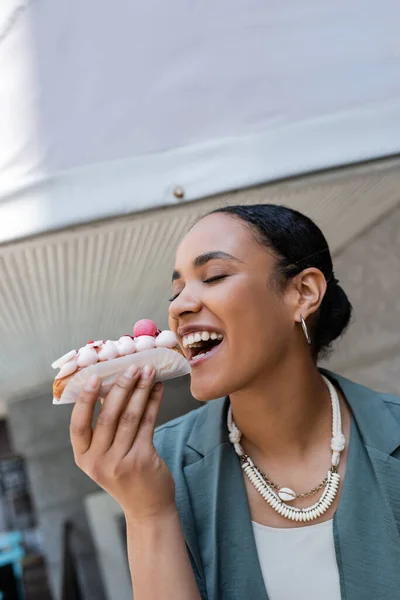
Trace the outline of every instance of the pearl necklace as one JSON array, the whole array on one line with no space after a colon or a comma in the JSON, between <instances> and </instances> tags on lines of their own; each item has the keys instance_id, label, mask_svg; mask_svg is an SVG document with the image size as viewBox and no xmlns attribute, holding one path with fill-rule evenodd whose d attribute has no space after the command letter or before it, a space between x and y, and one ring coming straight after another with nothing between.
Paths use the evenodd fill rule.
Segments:
<instances>
[{"instance_id":1,"label":"pearl necklace","mask_svg":"<svg viewBox=\"0 0 400 600\"><path fill-rule=\"evenodd\" d=\"M304 494L298 494L289 488L276 486L263 474L244 451L240 443L242 434L233 421L231 405L229 408L227 423L229 434L229 438L242 462L242 468L250 481L265 500L277 513L288 519L305 522L317 519L327 511L335 499L340 483L340 475L336 472L340 461L340 453L344 450L346 443L341 427L341 416L339 399L336 390L332 384L326 377L322 376L329 391L332 407L332 429L331 448L332 452L331 465L325 480L325 486L319 501L307 508L297 508L286 504L300 496L304 498ZM314 490L306 494L310 495ZM274 488L279 490L274 492Z\"/></svg>"}]
</instances>

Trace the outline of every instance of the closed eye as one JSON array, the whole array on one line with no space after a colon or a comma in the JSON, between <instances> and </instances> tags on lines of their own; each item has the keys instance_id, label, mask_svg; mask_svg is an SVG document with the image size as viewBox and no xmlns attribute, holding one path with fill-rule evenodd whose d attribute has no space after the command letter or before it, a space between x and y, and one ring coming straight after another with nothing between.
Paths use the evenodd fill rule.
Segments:
<instances>
[{"instance_id":1,"label":"closed eye","mask_svg":"<svg viewBox=\"0 0 400 600\"><path fill-rule=\"evenodd\" d=\"M227 275L218 275L211 277L203 281L203 283L208 284L219 281L220 280L224 279L229 276Z\"/></svg>"},{"instance_id":2,"label":"closed eye","mask_svg":"<svg viewBox=\"0 0 400 600\"><path fill-rule=\"evenodd\" d=\"M204 280L203 279L203 283L207 284L211 284L222 280L228 277L228 275L224 275L226 274L222 275L217 275ZM173 302L180 294L182 292L178 292L170 298L169 297L169 302Z\"/></svg>"},{"instance_id":3,"label":"closed eye","mask_svg":"<svg viewBox=\"0 0 400 600\"><path fill-rule=\"evenodd\" d=\"M170 298L167 300L172 303L179 295L180 293L181 292L177 293Z\"/></svg>"}]
</instances>

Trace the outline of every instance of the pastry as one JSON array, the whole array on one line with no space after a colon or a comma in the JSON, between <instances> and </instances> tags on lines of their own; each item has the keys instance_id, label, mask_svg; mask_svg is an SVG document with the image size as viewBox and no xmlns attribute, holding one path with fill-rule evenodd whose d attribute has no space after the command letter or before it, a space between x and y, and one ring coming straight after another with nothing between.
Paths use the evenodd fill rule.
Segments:
<instances>
[{"instance_id":1,"label":"pastry","mask_svg":"<svg viewBox=\"0 0 400 600\"><path fill-rule=\"evenodd\" d=\"M59 370L53 384L53 404L63 404L75 402L82 388L89 377L94 374L98 375L101 379L102 383L99 397L104 397L118 378L129 366L134 364L141 368L148 364L156 369L155 382L163 381L185 375L190 372L190 366L177 344L177 339L174 333L168 330L160 331L152 320L143 319L134 324L133 335L124 335L117 340L91 340L84 346L78 350L72 350L52 363L52 367Z\"/></svg>"}]
</instances>

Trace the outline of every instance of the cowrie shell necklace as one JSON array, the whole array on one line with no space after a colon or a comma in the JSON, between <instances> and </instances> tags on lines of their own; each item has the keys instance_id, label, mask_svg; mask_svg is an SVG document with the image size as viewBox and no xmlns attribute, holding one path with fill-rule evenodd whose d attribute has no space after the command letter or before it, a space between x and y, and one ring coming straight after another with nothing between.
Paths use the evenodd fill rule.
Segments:
<instances>
[{"instance_id":1,"label":"cowrie shell necklace","mask_svg":"<svg viewBox=\"0 0 400 600\"><path fill-rule=\"evenodd\" d=\"M289 487L281 487L274 483L258 468L244 451L240 443L242 434L233 421L231 405L228 411L227 425L229 432L229 438L241 460L242 469L250 481L265 500L277 513L290 520L306 522L317 519L323 515L333 503L338 491L340 483L340 476L337 471L340 460L340 455L346 445L346 441L342 431L340 406L339 399L336 389L326 377L322 376L329 392L332 408L332 430L331 447L332 453L331 464L326 477L317 487L310 491L299 495ZM315 494L323 488L323 491L318 501L308 508L299 508L286 504L298 498L304 498Z\"/></svg>"}]
</instances>

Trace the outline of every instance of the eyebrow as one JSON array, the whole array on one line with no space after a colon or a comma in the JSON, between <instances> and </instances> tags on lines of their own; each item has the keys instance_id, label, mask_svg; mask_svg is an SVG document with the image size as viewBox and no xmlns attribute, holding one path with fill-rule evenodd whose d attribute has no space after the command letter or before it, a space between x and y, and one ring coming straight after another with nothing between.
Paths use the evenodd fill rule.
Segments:
<instances>
[{"instance_id":1,"label":"eyebrow","mask_svg":"<svg viewBox=\"0 0 400 600\"><path fill-rule=\"evenodd\" d=\"M242 263L242 261L235 257L225 252L221 251L212 251L200 255L195 258L192 265L196 268L203 266L209 262L213 260L226 260L228 261ZM172 281L182 278L180 272L174 269L172 277Z\"/></svg>"}]
</instances>

